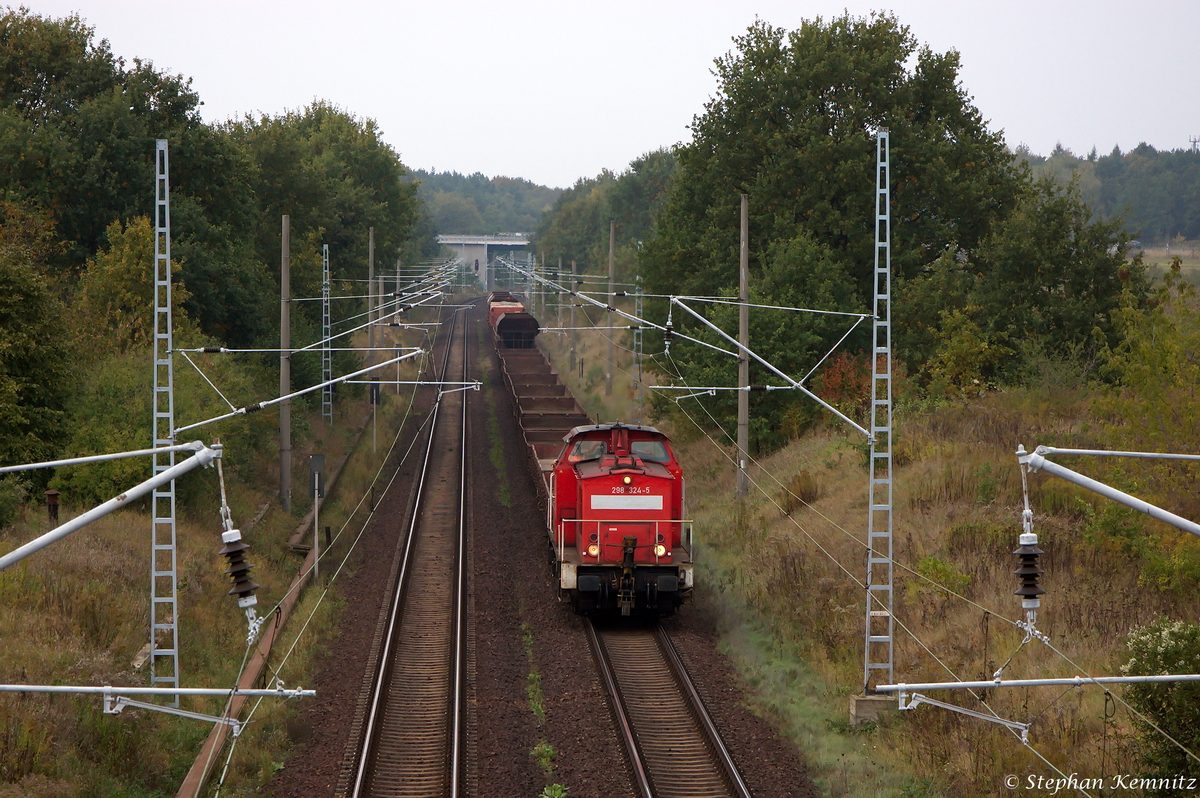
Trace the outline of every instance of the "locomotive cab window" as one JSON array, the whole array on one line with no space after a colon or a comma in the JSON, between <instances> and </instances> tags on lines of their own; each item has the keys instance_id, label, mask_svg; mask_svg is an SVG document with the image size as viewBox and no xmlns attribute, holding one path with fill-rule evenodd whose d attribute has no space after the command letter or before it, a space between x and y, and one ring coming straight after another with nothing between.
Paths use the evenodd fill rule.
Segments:
<instances>
[{"instance_id":1,"label":"locomotive cab window","mask_svg":"<svg viewBox=\"0 0 1200 798\"><path fill-rule=\"evenodd\" d=\"M635 441L630 445L631 453L646 461L665 463L670 462L670 458L663 443L659 441Z\"/></svg>"},{"instance_id":2,"label":"locomotive cab window","mask_svg":"<svg viewBox=\"0 0 1200 798\"><path fill-rule=\"evenodd\" d=\"M598 459L607 453L607 446L605 441L587 440L583 440L575 443L568 458L568 462L575 463L585 461Z\"/></svg>"}]
</instances>

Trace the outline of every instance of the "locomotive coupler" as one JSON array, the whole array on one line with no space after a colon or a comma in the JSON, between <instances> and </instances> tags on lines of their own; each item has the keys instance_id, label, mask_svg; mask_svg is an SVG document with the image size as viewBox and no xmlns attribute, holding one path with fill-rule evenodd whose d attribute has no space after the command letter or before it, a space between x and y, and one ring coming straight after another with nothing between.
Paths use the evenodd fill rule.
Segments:
<instances>
[{"instance_id":1,"label":"locomotive coupler","mask_svg":"<svg viewBox=\"0 0 1200 798\"><path fill-rule=\"evenodd\" d=\"M622 615L627 616L631 614L634 607L634 592L635 588L634 571L634 558L637 540L635 536L624 536L622 541L623 549L623 557L622 570L618 595L619 606Z\"/></svg>"}]
</instances>

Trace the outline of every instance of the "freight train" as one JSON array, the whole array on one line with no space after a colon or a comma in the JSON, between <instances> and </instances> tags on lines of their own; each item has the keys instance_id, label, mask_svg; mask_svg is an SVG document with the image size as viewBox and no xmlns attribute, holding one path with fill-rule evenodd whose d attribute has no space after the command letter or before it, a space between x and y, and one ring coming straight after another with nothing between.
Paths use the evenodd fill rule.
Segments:
<instances>
[{"instance_id":1,"label":"freight train","mask_svg":"<svg viewBox=\"0 0 1200 798\"><path fill-rule=\"evenodd\" d=\"M685 517L685 482L668 437L653 427L619 423L594 423L575 400L534 340L541 328L519 299L506 292L493 292L488 299L489 320L506 383L513 394L515 412L527 446L528 457L546 513L546 531L549 554L561 597L582 614L671 615L690 596L693 588L692 529Z\"/></svg>"}]
</instances>

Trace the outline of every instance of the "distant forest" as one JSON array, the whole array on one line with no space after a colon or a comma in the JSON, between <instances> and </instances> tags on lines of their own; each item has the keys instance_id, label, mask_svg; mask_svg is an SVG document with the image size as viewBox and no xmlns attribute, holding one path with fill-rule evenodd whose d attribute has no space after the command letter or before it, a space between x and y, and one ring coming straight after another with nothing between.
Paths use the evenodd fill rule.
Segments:
<instances>
[{"instance_id":1,"label":"distant forest","mask_svg":"<svg viewBox=\"0 0 1200 798\"><path fill-rule=\"evenodd\" d=\"M531 232L536 228L543 212L553 204L562 189L544 187L522 178L498 177L490 178L480 173L465 175L455 172L412 170L411 179L418 182L418 195L424 201L426 211L438 233L491 234L501 232Z\"/></svg>"},{"instance_id":2,"label":"distant forest","mask_svg":"<svg viewBox=\"0 0 1200 798\"><path fill-rule=\"evenodd\" d=\"M1030 165L1035 176L1049 176L1064 184L1077 179L1081 197L1103 218L1124 217L1125 229L1131 234L1156 243L1178 238L1194 240L1200 237L1200 150L1160 150L1143 143L1125 154L1116 146L1109 155L1099 156L1094 148L1087 156L1081 157L1058 145L1048 157L1033 154L1025 147L1018 147L1016 154Z\"/></svg>"}]
</instances>

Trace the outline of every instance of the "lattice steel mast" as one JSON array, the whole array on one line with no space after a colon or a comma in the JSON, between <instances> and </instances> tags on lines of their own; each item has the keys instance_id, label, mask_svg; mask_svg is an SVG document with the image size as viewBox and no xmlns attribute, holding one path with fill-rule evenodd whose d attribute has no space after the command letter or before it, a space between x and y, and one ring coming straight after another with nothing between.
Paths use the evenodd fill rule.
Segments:
<instances>
[{"instance_id":1,"label":"lattice steel mast","mask_svg":"<svg viewBox=\"0 0 1200 798\"><path fill-rule=\"evenodd\" d=\"M152 436L154 448L174 446L173 357L173 329L171 287L169 181L169 153L167 140L157 140L155 156L155 195L154 310L153 360L154 375ZM176 519L175 484L173 480L152 491L151 605L150 610L150 686L179 687L179 643L178 632ZM153 454L152 474L156 475L175 466L175 452ZM179 699L176 693L172 705L179 706Z\"/></svg>"},{"instance_id":2,"label":"lattice steel mast","mask_svg":"<svg viewBox=\"0 0 1200 798\"><path fill-rule=\"evenodd\" d=\"M332 380L331 325L330 302L330 282L329 245L324 243L322 259L322 382L327 383ZM330 424L333 420L333 385L326 385L322 389L322 415Z\"/></svg>"},{"instance_id":3,"label":"lattice steel mast","mask_svg":"<svg viewBox=\"0 0 1200 798\"><path fill-rule=\"evenodd\" d=\"M874 202L875 245L874 250L874 314L872 340L872 393L870 409L868 545L866 575L864 670L864 693L872 691L872 672L884 671L887 683L893 682L893 573L892 508L893 494L892 471L892 410L890 310L890 144L888 130L877 132L877 163Z\"/></svg>"},{"instance_id":4,"label":"lattice steel mast","mask_svg":"<svg viewBox=\"0 0 1200 798\"><path fill-rule=\"evenodd\" d=\"M637 385L637 414L636 418L639 425L644 423L643 364L644 347L642 324L634 324L633 335L633 340L635 355L635 381ZM640 274L635 277L635 309L634 313L639 319L643 318L643 299L641 285L642 279Z\"/></svg>"}]
</instances>

